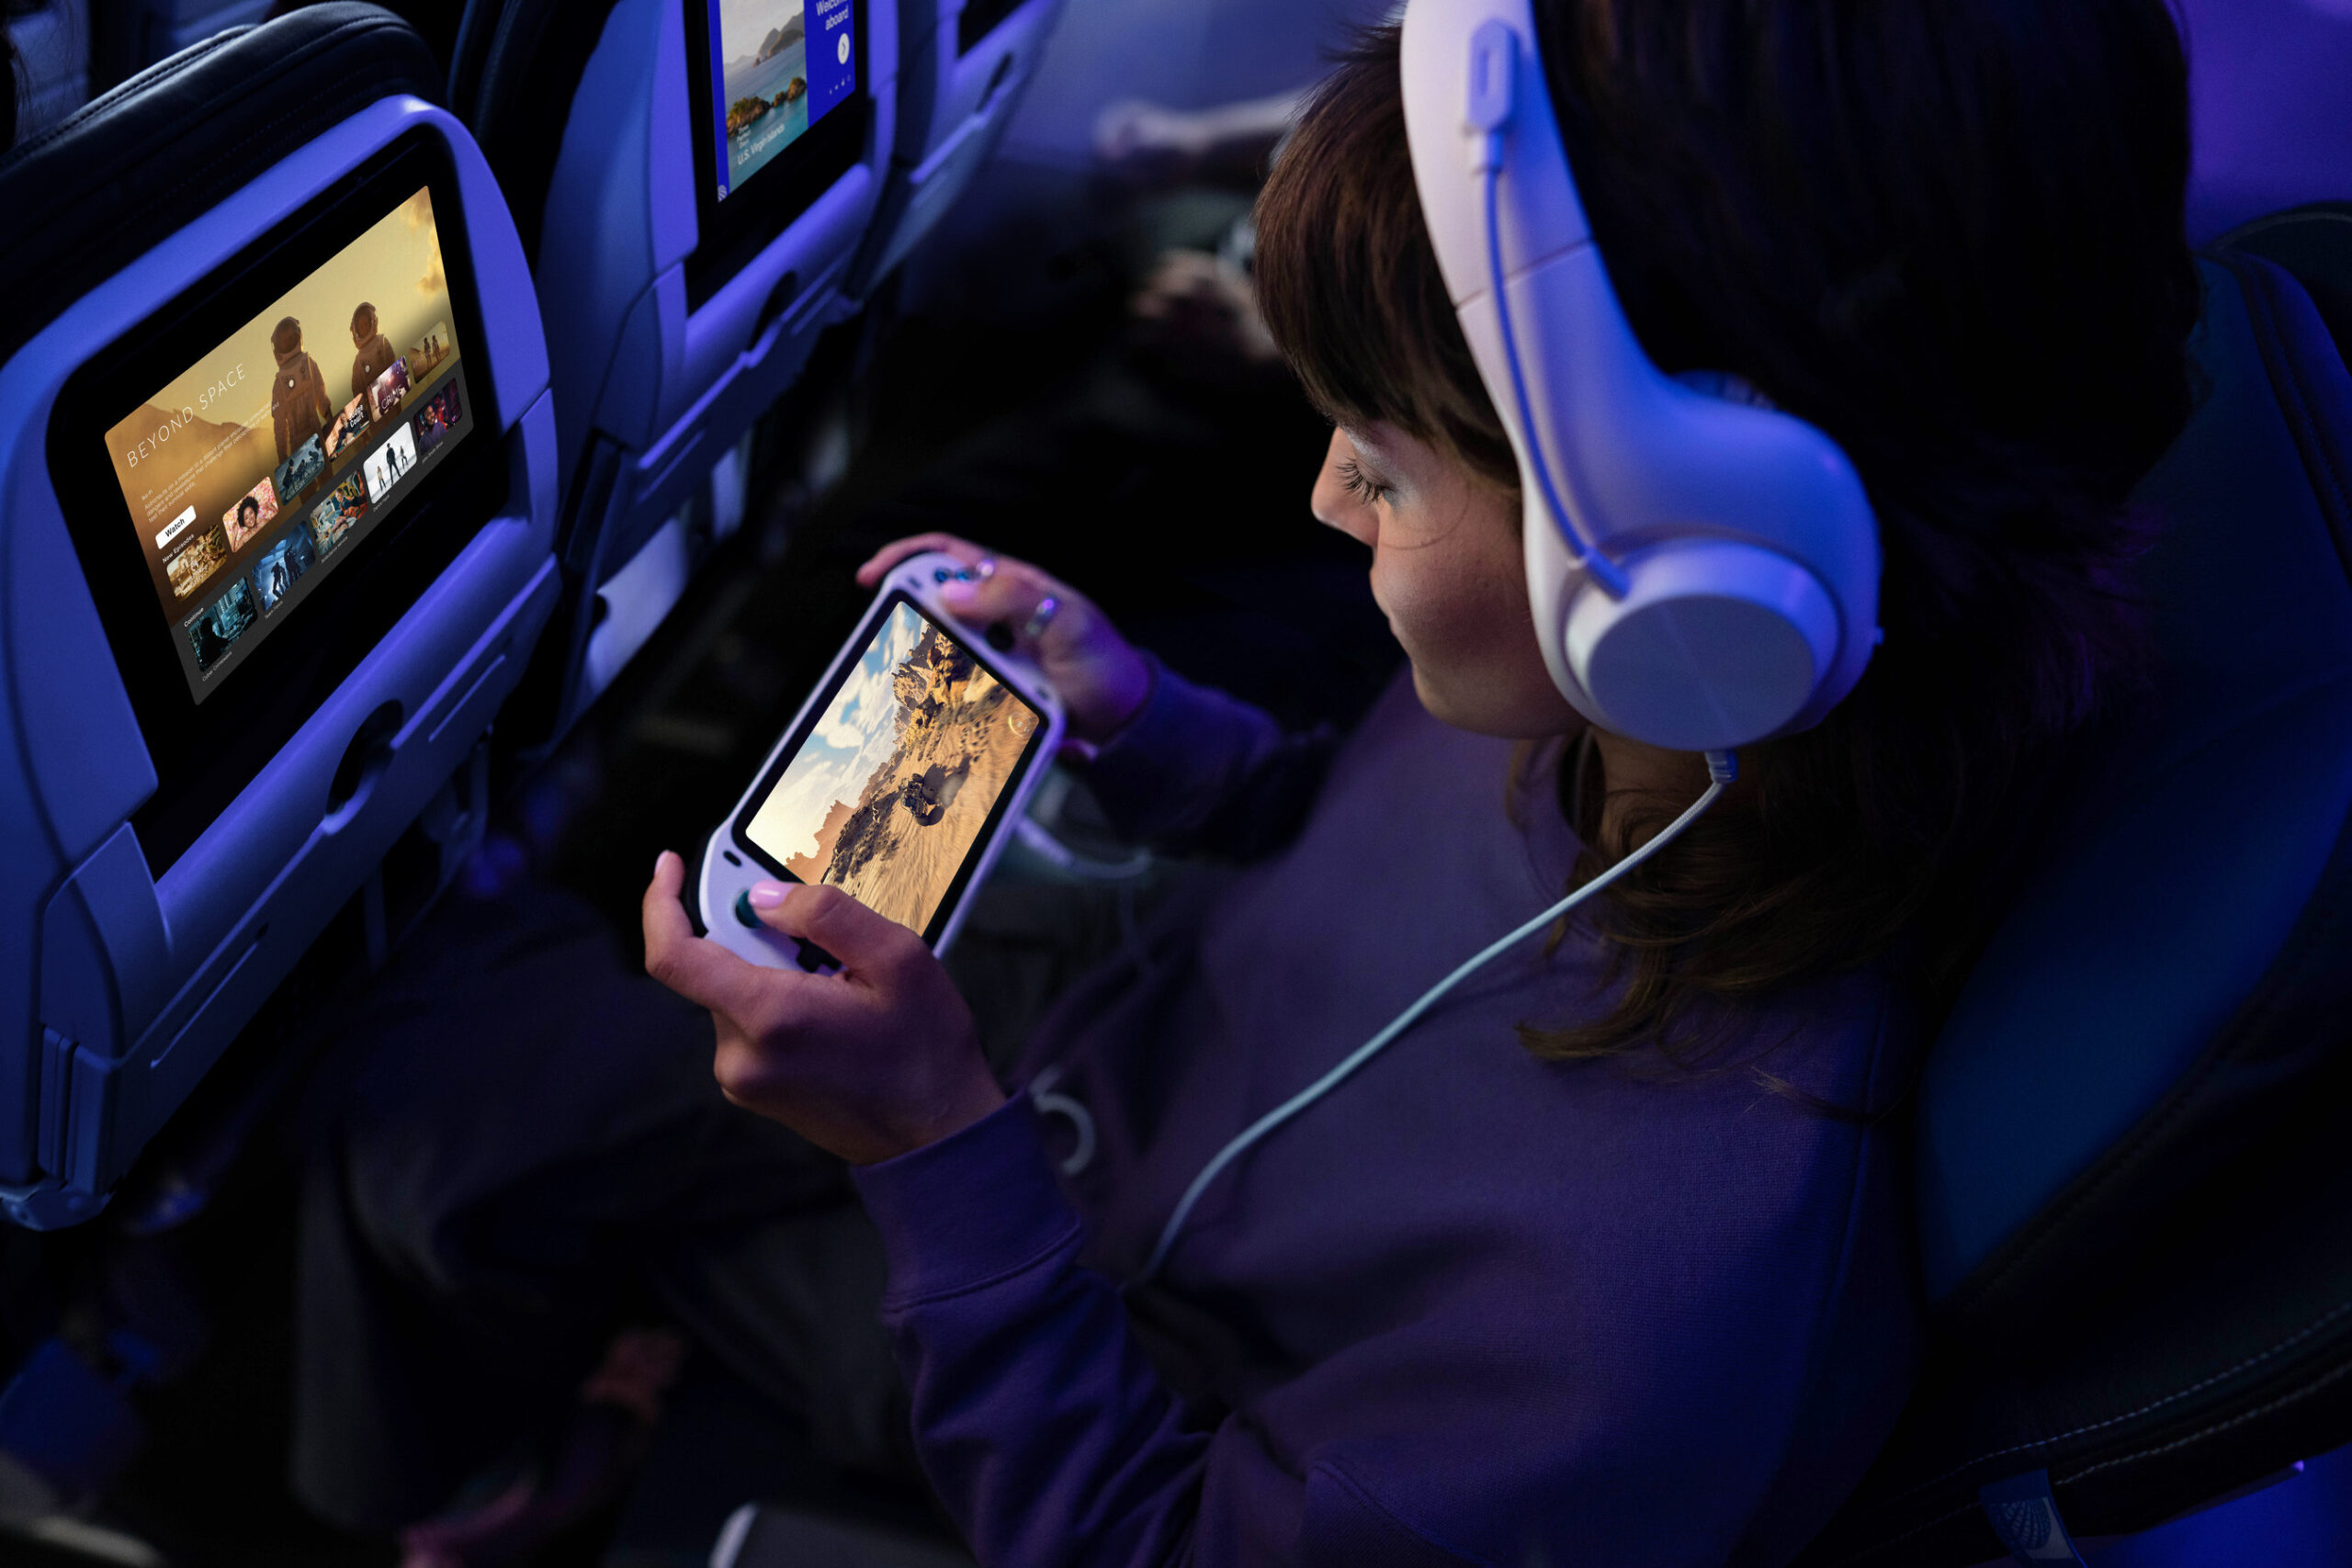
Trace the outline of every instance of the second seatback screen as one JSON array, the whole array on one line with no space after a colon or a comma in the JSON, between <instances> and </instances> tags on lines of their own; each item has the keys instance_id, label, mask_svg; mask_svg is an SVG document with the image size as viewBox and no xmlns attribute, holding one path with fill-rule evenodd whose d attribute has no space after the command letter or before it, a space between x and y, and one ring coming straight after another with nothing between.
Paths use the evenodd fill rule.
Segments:
<instances>
[{"instance_id":1,"label":"second seatback screen","mask_svg":"<svg viewBox=\"0 0 2352 1568\"><path fill-rule=\"evenodd\" d=\"M852 0L707 0L711 49L711 108L718 197L725 199L854 92L857 83L855 27Z\"/></svg>"}]
</instances>

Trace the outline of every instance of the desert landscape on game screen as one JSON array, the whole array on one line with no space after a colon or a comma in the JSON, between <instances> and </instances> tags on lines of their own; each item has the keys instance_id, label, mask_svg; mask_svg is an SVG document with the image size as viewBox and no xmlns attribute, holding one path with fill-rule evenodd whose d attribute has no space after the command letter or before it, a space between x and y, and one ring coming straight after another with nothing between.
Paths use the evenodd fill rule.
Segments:
<instances>
[{"instance_id":1,"label":"desert landscape on game screen","mask_svg":"<svg viewBox=\"0 0 2352 1568\"><path fill-rule=\"evenodd\" d=\"M929 922L985 824L1039 722L1037 714L914 610L898 604L747 829L751 840L805 883L832 883L877 911L920 932Z\"/></svg>"}]
</instances>

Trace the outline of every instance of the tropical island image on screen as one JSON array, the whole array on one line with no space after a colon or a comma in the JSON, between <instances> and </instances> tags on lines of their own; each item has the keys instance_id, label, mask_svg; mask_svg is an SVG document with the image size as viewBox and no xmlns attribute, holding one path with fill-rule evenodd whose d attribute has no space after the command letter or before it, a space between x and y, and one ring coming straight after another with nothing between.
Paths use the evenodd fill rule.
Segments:
<instances>
[{"instance_id":1,"label":"tropical island image on screen","mask_svg":"<svg viewBox=\"0 0 2352 1568\"><path fill-rule=\"evenodd\" d=\"M875 910L921 933L944 898L1039 725L1038 715L909 604L896 605L745 830L749 840L802 882L838 886Z\"/></svg>"},{"instance_id":2,"label":"tropical island image on screen","mask_svg":"<svg viewBox=\"0 0 2352 1568\"><path fill-rule=\"evenodd\" d=\"M737 186L806 130L810 121L806 59L806 20L802 0L721 0L726 142L729 155L729 184Z\"/></svg>"}]
</instances>

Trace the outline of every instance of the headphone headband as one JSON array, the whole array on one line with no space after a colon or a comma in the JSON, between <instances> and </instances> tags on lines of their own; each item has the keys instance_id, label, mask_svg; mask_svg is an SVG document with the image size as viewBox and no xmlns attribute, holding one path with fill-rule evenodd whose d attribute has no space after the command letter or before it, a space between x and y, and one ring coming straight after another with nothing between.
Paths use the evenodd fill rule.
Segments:
<instances>
[{"instance_id":1,"label":"headphone headband","mask_svg":"<svg viewBox=\"0 0 2352 1568\"><path fill-rule=\"evenodd\" d=\"M1544 77L1529 0L1410 0L1402 28L1405 112L1417 186L1449 295L1521 464L1531 601L1546 662L1560 691L1587 716L1615 732L1680 750L1722 750L1811 726L1852 688L1875 645L1879 557L1874 513L1850 461L1823 432L1777 410L1695 389L1661 373L1632 334L1589 231Z\"/></svg>"}]
</instances>

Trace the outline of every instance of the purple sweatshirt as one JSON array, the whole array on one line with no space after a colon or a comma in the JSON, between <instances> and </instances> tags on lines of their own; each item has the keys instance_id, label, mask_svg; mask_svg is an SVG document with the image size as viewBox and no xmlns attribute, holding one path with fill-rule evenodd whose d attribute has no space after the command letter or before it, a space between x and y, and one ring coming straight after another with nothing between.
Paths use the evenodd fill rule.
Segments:
<instances>
[{"instance_id":1,"label":"purple sweatshirt","mask_svg":"<svg viewBox=\"0 0 2352 1568\"><path fill-rule=\"evenodd\" d=\"M1100 1145L1083 1172L1059 1177L1069 1123L1040 1117L1026 1095L952 1137L858 1174L890 1259L885 1315L911 1389L918 1446L936 1489L989 1568L1068 1564L1774 1564L1792 1556L1861 1476L1907 1393L1917 1320L1889 1133L1769 1091L1747 1067L1679 1075L1650 1054L1566 1066L1531 1056L1512 1027L1590 1016L1608 983L1597 945L1579 931L1547 959L1537 939L1478 972L1355 1077L1231 1166L1204 1197L1158 1280L1123 1294L1188 1181L1233 1135L1362 1043L1463 958L1560 897L1577 850L1546 772L1507 812L1511 747L1431 720L1401 680L1324 770L1317 743L1283 737L1265 715L1162 672L1146 711L1093 767L1095 787L1124 824L1161 840L1272 852L1154 922L1144 953L1083 982L1047 1021L1033 1054L1093 1116ZM1792 993L1741 1020L1735 1062L1756 1061L1802 1092L1849 1107L1883 1107L1901 1091L1913 1028L1884 979L1866 971Z\"/></svg>"}]
</instances>

